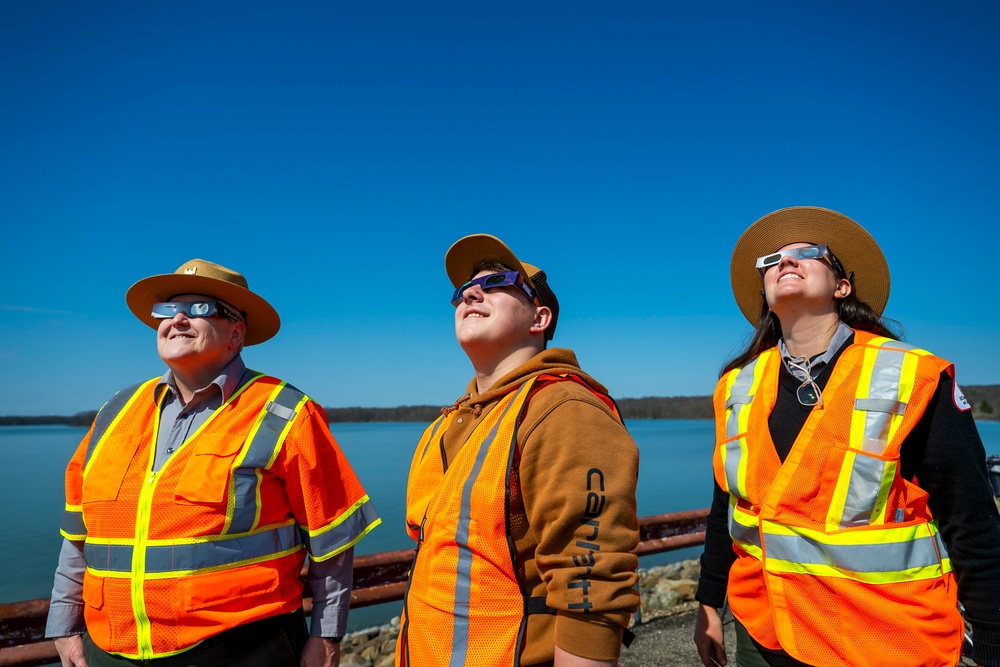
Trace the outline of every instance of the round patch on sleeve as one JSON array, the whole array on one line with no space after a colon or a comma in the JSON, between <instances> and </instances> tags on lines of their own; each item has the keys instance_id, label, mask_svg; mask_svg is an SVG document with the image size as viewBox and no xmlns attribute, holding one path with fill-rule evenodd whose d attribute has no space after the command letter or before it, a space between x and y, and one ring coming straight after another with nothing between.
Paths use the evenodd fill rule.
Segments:
<instances>
[{"instance_id":1,"label":"round patch on sleeve","mask_svg":"<svg viewBox=\"0 0 1000 667\"><path fill-rule=\"evenodd\" d=\"M967 411L971 409L971 406L956 381L953 384L953 401L956 407L960 411Z\"/></svg>"}]
</instances>

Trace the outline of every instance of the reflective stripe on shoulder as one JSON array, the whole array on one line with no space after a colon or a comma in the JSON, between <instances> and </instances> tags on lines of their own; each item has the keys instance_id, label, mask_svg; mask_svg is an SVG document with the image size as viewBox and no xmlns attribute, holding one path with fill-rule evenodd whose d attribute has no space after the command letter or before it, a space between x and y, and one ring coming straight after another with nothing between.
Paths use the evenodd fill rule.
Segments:
<instances>
[{"instance_id":1,"label":"reflective stripe on shoulder","mask_svg":"<svg viewBox=\"0 0 1000 667\"><path fill-rule=\"evenodd\" d=\"M746 468L748 457L748 447L745 436L748 426L752 403L763 373L774 350L769 350L760 354L743 367L733 371L728 386L725 404L726 414L726 434L727 440L721 452L729 494L746 499Z\"/></svg>"},{"instance_id":2,"label":"reflective stripe on shoulder","mask_svg":"<svg viewBox=\"0 0 1000 667\"><path fill-rule=\"evenodd\" d=\"M234 508L223 532L229 534L245 533L253 530L259 520L260 506L259 488L260 470L267 469L273 462L288 431L303 403L309 400L304 393L282 382L273 391L253 427L248 440L235 464L230 492L230 506Z\"/></svg>"},{"instance_id":3,"label":"reflective stripe on shoulder","mask_svg":"<svg viewBox=\"0 0 1000 667\"><path fill-rule=\"evenodd\" d=\"M885 456L889 443L897 432L910 399L916 378L919 350L887 338L877 338L865 345L861 373L857 387L849 434L849 448L845 455L826 521L828 530L878 523L884 523L887 498L897 470L896 456Z\"/></svg>"},{"instance_id":4,"label":"reflective stripe on shoulder","mask_svg":"<svg viewBox=\"0 0 1000 667\"><path fill-rule=\"evenodd\" d=\"M95 418L93 430L88 444L88 448L84 464L84 474L100 441L125 412L125 408L139 395L146 386L158 382L160 378L155 378L144 382L141 382L121 390L102 406Z\"/></svg>"}]
</instances>

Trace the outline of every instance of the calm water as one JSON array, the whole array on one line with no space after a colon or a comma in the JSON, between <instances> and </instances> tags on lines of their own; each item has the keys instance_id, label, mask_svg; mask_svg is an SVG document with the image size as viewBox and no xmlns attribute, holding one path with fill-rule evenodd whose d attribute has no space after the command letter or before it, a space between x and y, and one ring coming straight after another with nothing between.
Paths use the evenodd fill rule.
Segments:
<instances>
[{"instance_id":1,"label":"calm water","mask_svg":"<svg viewBox=\"0 0 1000 667\"><path fill-rule=\"evenodd\" d=\"M0 602L48 597L61 538L58 533L63 504L63 472L67 461L87 429L33 426L29 427L0 427L0 513L3 529L0 533L0 549L4 566L0 584ZM711 453L714 427L711 421L663 420L636 420L627 424L639 447L641 459L638 492L639 516L706 507L711 503ZM334 434L382 516L384 523L359 543L358 554L411 547L412 543L402 530L405 480L412 450L425 425L414 423L331 424ZM351 629L384 622L398 612L398 603L356 610L351 613ZM980 422L979 428L988 454L1000 454L1000 422ZM700 548L645 558L644 566L696 555Z\"/></svg>"}]
</instances>

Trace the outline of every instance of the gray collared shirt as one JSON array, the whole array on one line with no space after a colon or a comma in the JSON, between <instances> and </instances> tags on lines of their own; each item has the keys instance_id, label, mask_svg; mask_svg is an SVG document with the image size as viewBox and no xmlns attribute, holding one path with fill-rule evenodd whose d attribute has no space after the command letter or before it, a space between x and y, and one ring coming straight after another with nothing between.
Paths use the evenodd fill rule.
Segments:
<instances>
[{"instance_id":1,"label":"gray collared shirt","mask_svg":"<svg viewBox=\"0 0 1000 667\"><path fill-rule=\"evenodd\" d=\"M212 382L195 392L187 404L182 403L173 373L169 370L162 376L154 391L154 396L158 398L163 395L159 429L157 434L156 453L153 465L153 471L159 471L175 450L205 423L214 412L256 374L248 370L238 354Z\"/></svg>"},{"instance_id":2,"label":"gray collared shirt","mask_svg":"<svg viewBox=\"0 0 1000 667\"><path fill-rule=\"evenodd\" d=\"M808 379L814 379L820 369L827 364L854 333L853 329L841 321L837 330L834 334L826 351L810 360L809 365L812 377ZM803 382L807 380L807 374L802 370L788 363L790 359L802 363L802 358L793 357L788 350L782 337L778 342L778 349L785 366L794 377Z\"/></svg>"}]
</instances>

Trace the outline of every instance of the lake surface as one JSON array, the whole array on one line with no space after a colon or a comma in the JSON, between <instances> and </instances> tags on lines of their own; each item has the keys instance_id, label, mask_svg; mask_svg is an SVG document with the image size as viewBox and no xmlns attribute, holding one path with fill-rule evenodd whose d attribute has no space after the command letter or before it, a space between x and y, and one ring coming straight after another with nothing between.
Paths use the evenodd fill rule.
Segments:
<instances>
[{"instance_id":1,"label":"lake surface","mask_svg":"<svg viewBox=\"0 0 1000 667\"><path fill-rule=\"evenodd\" d=\"M58 426L0 427L0 516L3 522L0 545L4 568L0 583L0 602L49 597L61 538L58 532L63 506L63 475L66 464L87 429ZM711 454L715 427L711 421L681 420L634 420L626 424L640 449L640 472L637 490L638 512L640 516L707 507L712 499ZM412 547L412 543L403 531L405 482L412 451L426 424L418 423L334 423L330 427L383 518L383 523L359 543L357 553L369 553ZM350 619L351 630L382 623L398 613L399 603L353 610ZM1000 422L980 422L978 426L988 454L1000 454ZM694 557L701 552L698 548L643 558L642 566Z\"/></svg>"}]
</instances>

